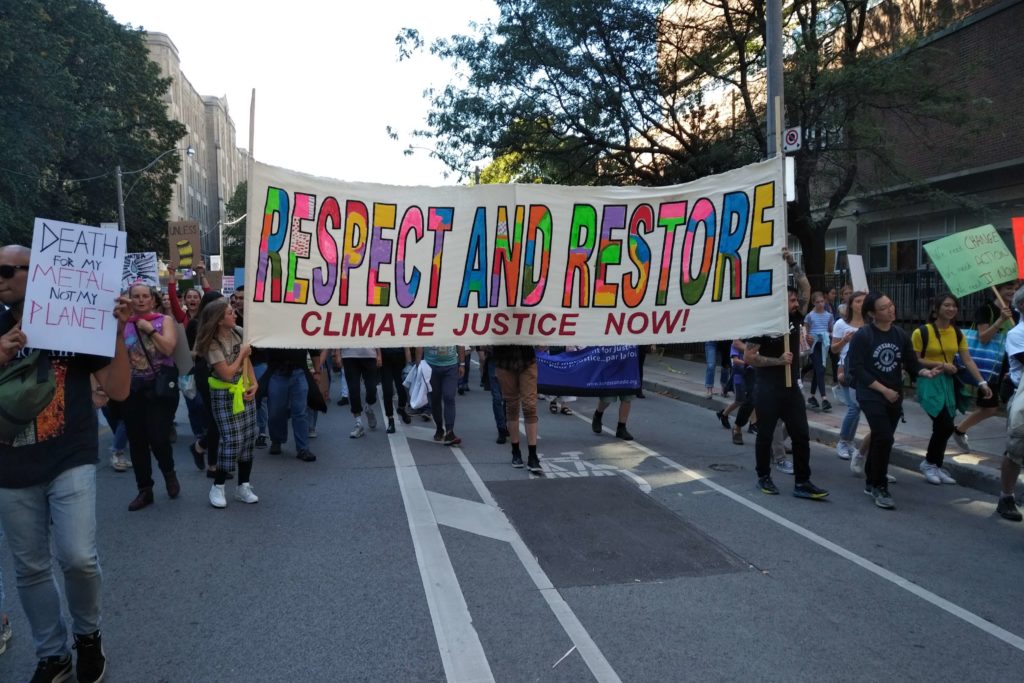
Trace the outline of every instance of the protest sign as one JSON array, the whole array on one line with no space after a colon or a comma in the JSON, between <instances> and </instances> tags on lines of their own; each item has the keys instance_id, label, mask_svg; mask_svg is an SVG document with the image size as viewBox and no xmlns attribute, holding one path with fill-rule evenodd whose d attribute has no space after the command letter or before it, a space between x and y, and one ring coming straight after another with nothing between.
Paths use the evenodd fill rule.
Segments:
<instances>
[{"instance_id":1,"label":"protest sign","mask_svg":"<svg viewBox=\"0 0 1024 683\"><path fill-rule=\"evenodd\" d=\"M222 271L222 261L220 255L210 255L210 271Z\"/></svg>"},{"instance_id":2,"label":"protest sign","mask_svg":"<svg viewBox=\"0 0 1024 683\"><path fill-rule=\"evenodd\" d=\"M235 287L235 277L232 275L224 275L222 279L222 287L221 291L225 294L229 294L234 291Z\"/></svg>"},{"instance_id":3,"label":"protest sign","mask_svg":"<svg viewBox=\"0 0 1024 683\"><path fill-rule=\"evenodd\" d=\"M1018 279L1024 279L1024 217L1014 217L1012 220L1012 225L1014 244L1014 251L1017 259L1018 269Z\"/></svg>"},{"instance_id":4,"label":"protest sign","mask_svg":"<svg viewBox=\"0 0 1024 683\"><path fill-rule=\"evenodd\" d=\"M234 270L234 282L236 287L243 286L245 281L245 269L237 267Z\"/></svg>"},{"instance_id":5,"label":"protest sign","mask_svg":"<svg viewBox=\"0 0 1024 683\"><path fill-rule=\"evenodd\" d=\"M850 282L854 291L860 291L867 292L869 289L862 255L851 254L847 254L847 261L850 277Z\"/></svg>"},{"instance_id":6,"label":"protest sign","mask_svg":"<svg viewBox=\"0 0 1024 683\"><path fill-rule=\"evenodd\" d=\"M168 239L169 245L168 258L180 270L192 269L202 262L200 230L198 220L181 220L179 221L170 221L168 225Z\"/></svg>"},{"instance_id":7,"label":"protest sign","mask_svg":"<svg viewBox=\"0 0 1024 683\"><path fill-rule=\"evenodd\" d=\"M144 284L154 287L158 287L160 283L158 274L157 257L155 252L136 252L126 254L123 263L121 279L121 291L127 291L133 284Z\"/></svg>"},{"instance_id":8,"label":"protest sign","mask_svg":"<svg viewBox=\"0 0 1024 683\"><path fill-rule=\"evenodd\" d=\"M113 357L118 323L112 314L119 292L119 284L126 248L125 232L35 218L31 260L22 326L31 347L36 348Z\"/></svg>"},{"instance_id":9,"label":"protest sign","mask_svg":"<svg viewBox=\"0 0 1024 683\"><path fill-rule=\"evenodd\" d=\"M924 245L924 249L951 291L958 298L972 293L1017 278L1017 263L994 226L986 225L957 233Z\"/></svg>"},{"instance_id":10,"label":"protest sign","mask_svg":"<svg viewBox=\"0 0 1024 683\"><path fill-rule=\"evenodd\" d=\"M567 187L547 185L484 185L440 188L406 187L333 181L254 162L250 186L245 278L247 340L255 345L278 348L347 347L454 344L543 344L596 345L624 336L633 342L688 342L783 333L787 329L785 264L780 254L786 236L781 157L683 185L664 187Z\"/></svg>"},{"instance_id":11,"label":"protest sign","mask_svg":"<svg viewBox=\"0 0 1024 683\"><path fill-rule=\"evenodd\" d=\"M221 291L223 286L222 282L223 280L223 272L211 271L206 273L206 278L211 290L217 291Z\"/></svg>"},{"instance_id":12,"label":"protest sign","mask_svg":"<svg viewBox=\"0 0 1024 683\"><path fill-rule=\"evenodd\" d=\"M537 352L538 374L538 393L554 396L603 396L635 393L639 388L639 354L636 346L597 346L575 351L568 351L555 355Z\"/></svg>"}]
</instances>

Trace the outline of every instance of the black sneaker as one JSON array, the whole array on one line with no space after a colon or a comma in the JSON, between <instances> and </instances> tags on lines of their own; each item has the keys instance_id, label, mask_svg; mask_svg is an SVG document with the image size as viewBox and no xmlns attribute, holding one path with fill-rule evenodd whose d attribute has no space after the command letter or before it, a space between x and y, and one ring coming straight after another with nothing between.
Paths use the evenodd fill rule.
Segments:
<instances>
[{"instance_id":1,"label":"black sneaker","mask_svg":"<svg viewBox=\"0 0 1024 683\"><path fill-rule=\"evenodd\" d=\"M744 443L741 428L734 427L732 430L732 440L733 444L742 446Z\"/></svg>"},{"instance_id":2,"label":"black sneaker","mask_svg":"<svg viewBox=\"0 0 1024 683\"><path fill-rule=\"evenodd\" d=\"M70 654L62 656L53 656L40 659L30 683L61 683L70 680L72 672L72 662Z\"/></svg>"},{"instance_id":3,"label":"black sneaker","mask_svg":"<svg viewBox=\"0 0 1024 683\"><path fill-rule=\"evenodd\" d=\"M808 406L813 408L818 409L820 406L816 398L812 396L807 400L807 404Z\"/></svg>"},{"instance_id":4,"label":"black sneaker","mask_svg":"<svg viewBox=\"0 0 1024 683\"><path fill-rule=\"evenodd\" d=\"M405 406L400 406L396 409L399 416L405 424L411 424L412 419L407 410Z\"/></svg>"},{"instance_id":5,"label":"black sneaker","mask_svg":"<svg viewBox=\"0 0 1024 683\"><path fill-rule=\"evenodd\" d=\"M453 431L449 431L444 434L443 441L444 445L456 445L461 444L461 438L455 435Z\"/></svg>"},{"instance_id":6,"label":"black sneaker","mask_svg":"<svg viewBox=\"0 0 1024 683\"><path fill-rule=\"evenodd\" d=\"M827 399L823 399L821 404L821 408L823 412L830 412L832 409L832 405Z\"/></svg>"},{"instance_id":7,"label":"black sneaker","mask_svg":"<svg viewBox=\"0 0 1024 683\"><path fill-rule=\"evenodd\" d=\"M337 405L340 406L344 406L349 405L349 399L346 397L342 397L337 401Z\"/></svg>"},{"instance_id":8,"label":"black sneaker","mask_svg":"<svg viewBox=\"0 0 1024 683\"><path fill-rule=\"evenodd\" d=\"M1004 496L999 498L996 510L998 514L1009 521L1022 522L1022 515L1015 503L1014 496Z\"/></svg>"},{"instance_id":9,"label":"black sneaker","mask_svg":"<svg viewBox=\"0 0 1024 683\"><path fill-rule=\"evenodd\" d=\"M312 462L316 461L317 457L310 450L306 449L298 452L296 458L304 462Z\"/></svg>"},{"instance_id":10,"label":"black sneaker","mask_svg":"<svg viewBox=\"0 0 1024 683\"><path fill-rule=\"evenodd\" d=\"M592 431L596 434L601 434L602 430L602 420L603 416L601 412L595 411L592 420Z\"/></svg>"},{"instance_id":11,"label":"black sneaker","mask_svg":"<svg viewBox=\"0 0 1024 683\"><path fill-rule=\"evenodd\" d=\"M498 429L498 435L496 441L497 444L505 444L510 435L507 429Z\"/></svg>"},{"instance_id":12,"label":"black sneaker","mask_svg":"<svg viewBox=\"0 0 1024 683\"><path fill-rule=\"evenodd\" d=\"M795 497L818 500L826 498L830 493L826 490L818 487L808 480L804 482L795 484L793 491Z\"/></svg>"},{"instance_id":13,"label":"black sneaker","mask_svg":"<svg viewBox=\"0 0 1024 683\"><path fill-rule=\"evenodd\" d=\"M772 480L770 476L766 476L758 479L758 486L761 491L762 492L769 495L779 495L779 490Z\"/></svg>"},{"instance_id":14,"label":"black sneaker","mask_svg":"<svg viewBox=\"0 0 1024 683\"><path fill-rule=\"evenodd\" d=\"M515 468L523 468L524 464L522 458L521 453L513 453L512 460L512 466Z\"/></svg>"},{"instance_id":15,"label":"black sneaker","mask_svg":"<svg viewBox=\"0 0 1024 683\"><path fill-rule=\"evenodd\" d=\"M74 647L78 652L76 668L78 683L95 683L104 679L106 660L102 645L100 631L98 630L91 634L85 635L74 634Z\"/></svg>"},{"instance_id":16,"label":"black sneaker","mask_svg":"<svg viewBox=\"0 0 1024 683\"><path fill-rule=\"evenodd\" d=\"M445 436L444 430L440 428L437 428L433 436L433 440L436 442L442 442Z\"/></svg>"},{"instance_id":17,"label":"black sneaker","mask_svg":"<svg viewBox=\"0 0 1024 683\"><path fill-rule=\"evenodd\" d=\"M716 411L716 415L722 424L723 428L730 429L731 427L729 420L722 410Z\"/></svg>"},{"instance_id":18,"label":"black sneaker","mask_svg":"<svg viewBox=\"0 0 1024 683\"><path fill-rule=\"evenodd\" d=\"M392 434L396 433L396 429L394 419L393 417L388 417L388 425L386 431L387 433Z\"/></svg>"},{"instance_id":19,"label":"black sneaker","mask_svg":"<svg viewBox=\"0 0 1024 683\"><path fill-rule=\"evenodd\" d=\"M887 488L888 487L874 487L872 493L873 500L876 506L883 509L894 509L895 505Z\"/></svg>"},{"instance_id":20,"label":"black sneaker","mask_svg":"<svg viewBox=\"0 0 1024 683\"><path fill-rule=\"evenodd\" d=\"M758 428L756 424L754 423L749 423L747 431L748 433L756 435L758 432Z\"/></svg>"},{"instance_id":21,"label":"black sneaker","mask_svg":"<svg viewBox=\"0 0 1024 683\"><path fill-rule=\"evenodd\" d=\"M628 441L635 439L627 430L624 426L618 426L616 430L615 436L620 439Z\"/></svg>"},{"instance_id":22,"label":"black sneaker","mask_svg":"<svg viewBox=\"0 0 1024 683\"><path fill-rule=\"evenodd\" d=\"M528 457L527 468L531 473L536 475L543 474L543 471L540 465L539 459L536 455L532 455Z\"/></svg>"},{"instance_id":23,"label":"black sneaker","mask_svg":"<svg viewBox=\"0 0 1024 683\"><path fill-rule=\"evenodd\" d=\"M255 448L263 449L268 447L268 437L262 434L257 437L255 444Z\"/></svg>"},{"instance_id":24,"label":"black sneaker","mask_svg":"<svg viewBox=\"0 0 1024 683\"><path fill-rule=\"evenodd\" d=\"M282 453L281 443L277 441L272 441L269 450L269 454L274 455L278 455Z\"/></svg>"}]
</instances>

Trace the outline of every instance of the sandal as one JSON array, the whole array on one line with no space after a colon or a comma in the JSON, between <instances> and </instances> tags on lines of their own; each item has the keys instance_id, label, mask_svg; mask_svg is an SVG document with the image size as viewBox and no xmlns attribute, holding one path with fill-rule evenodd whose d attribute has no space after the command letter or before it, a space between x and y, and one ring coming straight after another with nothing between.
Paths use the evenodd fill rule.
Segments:
<instances>
[{"instance_id":1,"label":"sandal","mask_svg":"<svg viewBox=\"0 0 1024 683\"><path fill-rule=\"evenodd\" d=\"M560 411L562 415L573 415L573 411L567 406L562 406L561 410Z\"/></svg>"},{"instance_id":2,"label":"sandal","mask_svg":"<svg viewBox=\"0 0 1024 683\"><path fill-rule=\"evenodd\" d=\"M552 400L549 405L549 411L553 414L557 414L558 412L558 408L556 400Z\"/></svg>"}]
</instances>

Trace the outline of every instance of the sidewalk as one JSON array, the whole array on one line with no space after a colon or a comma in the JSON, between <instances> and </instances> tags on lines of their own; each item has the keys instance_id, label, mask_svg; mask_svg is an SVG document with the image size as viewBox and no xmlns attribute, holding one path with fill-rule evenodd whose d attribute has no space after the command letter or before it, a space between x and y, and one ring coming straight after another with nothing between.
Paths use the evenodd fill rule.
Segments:
<instances>
[{"instance_id":1,"label":"sidewalk","mask_svg":"<svg viewBox=\"0 0 1024 683\"><path fill-rule=\"evenodd\" d=\"M973 427L969 433L971 454L961 454L954 440L950 439L944 464L959 484L995 495L1000 493L999 469L1006 437L1006 419L997 415ZM730 437L714 417L714 411L721 410L731 402L732 395L726 399L721 398L718 382L720 370L716 369L715 395L711 400L705 399L704 378L705 368L704 363L653 354L647 356L644 368L644 389L709 409L708 424L720 429L725 439ZM917 472L919 464L924 458L931 431L931 420L914 400L905 400L904 407L906 422L899 424L891 457L892 464ZM808 419L811 439L831 447L835 446L846 407L828 392L834 409L828 414L808 408ZM862 416L858 429L858 440L868 432L867 424ZM1018 481L1018 493L1024 491L1024 486ZM805 382L805 395L809 395L809 383ZM958 416L957 424L964 416Z\"/></svg>"}]
</instances>

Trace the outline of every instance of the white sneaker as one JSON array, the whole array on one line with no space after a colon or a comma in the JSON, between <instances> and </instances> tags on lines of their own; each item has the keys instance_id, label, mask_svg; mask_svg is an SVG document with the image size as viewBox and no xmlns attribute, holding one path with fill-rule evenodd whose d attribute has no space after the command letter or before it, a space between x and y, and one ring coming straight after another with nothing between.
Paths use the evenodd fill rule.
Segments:
<instances>
[{"instance_id":1,"label":"white sneaker","mask_svg":"<svg viewBox=\"0 0 1024 683\"><path fill-rule=\"evenodd\" d=\"M211 488L209 495L209 500L212 507L224 509L227 505L225 493L225 485L218 485L214 484Z\"/></svg>"},{"instance_id":2,"label":"white sneaker","mask_svg":"<svg viewBox=\"0 0 1024 683\"><path fill-rule=\"evenodd\" d=\"M374 410L370 407L365 413L368 425L371 430L375 430L377 427L377 421L376 416Z\"/></svg>"},{"instance_id":3,"label":"white sneaker","mask_svg":"<svg viewBox=\"0 0 1024 683\"><path fill-rule=\"evenodd\" d=\"M235 500L245 503L250 504L258 503L259 499L255 494L249 482L237 485L234 496Z\"/></svg>"},{"instance_id":4,"label":"white sneaker","mask_svg":"<svg viewBox=\"0 0 1024 683\"><path fill-rule=\"evenodd\" d=\"M958 483L945 468L940 467L936 468L936 472L942 484L956 485Z\"/></svg>"},{"instance_id":5,"label":"white sneaker","mask_svg":"<svg viewBox=\"0 0 1024 683\"><path fill-rule=\"evenodd\" d=\"M309 428L308 433L308 438L317 438L318 436L317 430L314 428Z\"/></svg>"},{"instance_id":6,"label":"white sneaker","mask_svg":"<svg viewBox=\"0 0 1024 683\"><path fill-rule=\"evenodd\" d=\"M792 461L785 459L777 460L775 464L777 469L781 472L785 474L792 475L794 474L794 469Z\"/></svg>"},{"instance_id":7,"label":"white sneaker","mask_svg":"<svg viewBox=\"0 0 1024 683\"><path fill-rule=\"evenodd\" d=\"M962 452L966 454L971 452L968 440L968 437L966 433L962 433L954 430L953 435L953 439Z\"/></svg>"},{"instance_id":8,"label":"white sneaker","mask_svg":"<svg viewBox=\"0 0 1024 683\"><path fill-rule=\"evenodd\" d=\"M852 473L858 476L863 476L864 472L864 466L866 458L859 450L855 449L852 452L850 459L850 468Z\"/></svg>"},{"instance_id":9,"label":"white sneaker","mask_svg":"<svg viewBox=\"0 0 1024 683\"><path fill-rule=\"evenodd\" d=\"M841 440L837 443L836 450L838 457L842 460L850 460L853 450L850 443L844 440Z\"/></svg>"},{"instance_id":10,"label":"white sneaker","mask_svg":"<svg viewBox=\"0 0 1024 683\"><path fill-rule=\"evenodd\" d=\"M130 464L126 458L123 451L112 451L110 461L112 469L118 472L125 472L130 466Z\"/></svg>"},{"instance_id":11,"label":"white sneaker","mask_svg":"<svg viewBox=\"0 0 1024 683\"><path fill-rule=\"evenodd\" d=\"M887 473L886 475L887 483L896 483L897 481L896 477L891 474Z\"/></svg>"},{"instance_id":12,"label":"white sneaker","mask_svg":"<svg viewBox=\"0 0 1024 683\"><path fill-rule=\"evenodd\" d=\"M919 468L928 483L935 485L941 485L942 481L938 473L938 468L926 461L922 461Z\"/></svg>"},{"instance_id":13,"label":"white sneaker","mask_svg":"<svg viewBox=\"0 0 1024 683\"><path fill-rule=\"evenodd\" d=\"M360 438L364 436L365 432L361 424L357 423L353 429L349 434L350 438Z\"/></svg>"}]
</instances>

